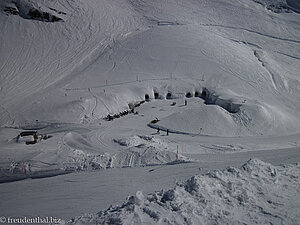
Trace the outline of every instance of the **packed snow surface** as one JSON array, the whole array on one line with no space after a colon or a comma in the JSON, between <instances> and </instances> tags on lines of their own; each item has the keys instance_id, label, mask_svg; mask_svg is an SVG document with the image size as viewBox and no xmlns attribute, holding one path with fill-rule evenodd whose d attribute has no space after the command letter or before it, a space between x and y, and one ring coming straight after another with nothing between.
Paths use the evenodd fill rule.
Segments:
<instances>
[{"instance_id":1,"label":"packed snow surface","mask_svg":"<svg viewBox=\"0 0 300 225\"><path fill-rule=\"evenodd\" d=\"M297 0L170 0L166 1L154 0L149 1L137 0L58 0L54 1L38 0L0 0L0 183L33 178L41 178L83 171L88 172L109 169L139 168L152 166L189 165L200 163L205 154L208 163L213 157L230 158L231 153L248 158L254 150L260 156L277 150L287 158L298 161L300 142L300 62L300 6ZM272 222L277 223L280 218L286 223L294 223L298 218L293 212L294 206L284 217L281 210L275 218L272 209L261 205L256 207L254 201L245 184L234 172L227 171L220 174L242 184L243 199L240 205L249 204L253 212L260 212L258 218L243 208L227 212L225 208L215 213L208 207L207 215L211 213L213 219L224 218L224 223L229 222L233 212L240 212L237 223L241 222L242 214L248 215L246 223L253 220L264 223L264 218L269 215ZM175 197L180 193L184 196L194 195L179 185L173 190ZM232 202L236 201L234 191L220 183ZM139 194L139 201L158 207L156 203ZM170 219L177 221L173 214L167 210L174 199L164 202ZM151 220L164 222L154 209ZM264 163L252 160L248 165L266 167ZM198 183L202 180L215 179L210 176L192 178ZM251 178L252 174L240 168L239 173ZM274 209L284 207L277 197L273 202L280 202ZM275 155L273 161L279 162L283 156ZM231 159L230 163L241 162L240 157ZM141 211L137 211L137 219L142 218ZM204 203L199 203L196 208L200 210ZM224 202L217 207L222 207L231 202ZM287 169L279 167L278 174ZM252 182L251 191L257 192ZM265 196L256 195L257 201ZM284 191L278 195L285 199ZM269 179L276 182L276 176ZM127 203L130 207L136 203Z\"/></svg>"},{"instance_id":2,"label":"packed snow surface","mask_svg":"<svg viewBox=\"0 0 300 225\"><path fill-rule=\"evenodd\" d=\"M219 170L211 171L203 175L196 175L168 190L156 192L145 196L142 192L138 191L135 196L129 196L125 202L119 206L113 206L96 214L88 214L77 217L67 224L200 224L292 224L299 224L300 218L298 210L300 206L299 196L300 168L299 164L295 165L275 166L256 159L252 159L239 168L230 167L222 171Z\"/></svg>"}]
</instances>

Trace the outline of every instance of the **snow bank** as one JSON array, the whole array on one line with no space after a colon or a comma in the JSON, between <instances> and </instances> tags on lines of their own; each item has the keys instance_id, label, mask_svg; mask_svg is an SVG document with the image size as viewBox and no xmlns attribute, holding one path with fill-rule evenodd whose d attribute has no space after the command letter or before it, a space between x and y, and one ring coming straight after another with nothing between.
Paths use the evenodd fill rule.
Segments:
<instances>
[{"instance_id":1,"label":"snow bank","mask_svg":"<svg viewBox=\"0 0 300 225\"><path fill-rule=\"evenodd\" d=\"M139 191L133 196L128 197L126 201L120 206L113 206L96 214L87 214L75 218L66 224L269 224L298 224L300 221L298 210L300 206L299 192L300 172L300 165L274 166L256 159L251 159L239 169L231 167L223 171L216 170L203 175L197 175L167 191L159 191L149 195L145 196Z\"/></svg>"},{"instance_id":2,"label":"snow bank","mask_svg":"<svg viewBox=\"0 0 300 225\"><path fill-rule=\"evenodd\" d=\"M168 144L164 141L153 136L141 135L135 135L135 136L127 138L114 139L114 141L122 146L131 147L141 147L145 146L149 147L150 146L163 148L167 148L168 146Z\"/></svg>"},{"instance_id":3,"label":"snow bank","mask_svg":"<svg viewBox=\"0 0 300 225\"><path fill-rule=\"evenodd\" d=\"M189 162L192 160L182 155L178 155L178 161L176 158L176 145L167 142L158 138L152 136L142 135L136 135L132 137L118 139L114 139L114 141L122 146L127 147L127 149L119 151L113 158L113 163L114 167L126 167L128 166L133 167L154 165L165 164L169 164L184 163Z\"/></svg>"},{"instance_id":4,"label":"snow bank","mask_svg":"<svg viewBox=\"0 0 300 225\"><path fill-rule=\"evenodd\" d=\"M67 171L94 170L110 168L135 167L176 163L180 163L176 159L176 147L172 145L173 148L166 142L152 136L142 135L136 135L131 137L125 138L113 139L114 142L125 148L111 150L105 153L96 143L89 143L89 140L82 135L77 134L74 132L68 132L64 137L64 146L61 146L68 155L63 163L63 168ZM188 158L180 155L178 157L181 163L192 161Z\"/></svg>"}]
</instances>

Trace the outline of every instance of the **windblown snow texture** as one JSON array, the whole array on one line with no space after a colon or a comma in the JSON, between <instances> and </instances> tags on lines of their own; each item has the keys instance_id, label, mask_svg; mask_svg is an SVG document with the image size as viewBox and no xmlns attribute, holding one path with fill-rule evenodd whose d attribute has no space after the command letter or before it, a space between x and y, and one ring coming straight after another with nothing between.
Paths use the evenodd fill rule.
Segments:
<instances>
[{"instance_id":1,"label":"windblown snow texture","mask_svg":"<svg viewBox=\"0 0 300 225\"><path fill-rule=\"evenodd\" d=\"M71 186L70 193L75 196L81 193L82 186L88 193L74 205L74 199L66 197L64 176L46 178L45 187L53 180L62 197L57 198L64 204L59 212L56 205L36 201L34 206L16 209L15 205L24 206L31 198L38 199L42 191L20 196L16 193L26 184L33 185L33 190L41 190L38 184L27 178L41 178L65 174L82 182L81 176L90 177L96 169L98 176L109 176L107 171L113 171L117 177L121 177L128 166L139 176L148 166L152 179L158 179L161 186L166 186L165 180L158 171L185 179L195 174L199 168L220 169L230 165L241 165L254 156L276 164L300 162L300 100L300 27L299 0L150 0L54 0L0 0L0 183L0 187L13 193L9 199L0 191L1 203L6 207L0 210L8 216L16 213L20 216L52 212L66 218L89 210L87 203L93 201L93 210L107 207L108 203L114 204L118 195L111 194L103 187L97 190L96 185ZM263 172L258 174L259 180L250 172L242 168L231 171L215 172L205 176L197 176L188 181L196 184L188 189L184 183L167 192L156 193L149 199L140 193L123 206L105 211L91 218L109 222L107 215L113 216L110 223L127 223L126 221L158 223L193 223L192 219L203 224L218 222L223 223L300 223L295 210L299 205L299 198L289 198L290 194L298 197L299 188L292 183L299 176L289 174L289 168L299 174L298 166L276 167L277 175L269 176L266 168L273 167L258 161L250 161L246 167L260 168ZM126 189L132 193L148 184L141 181ZM88 194L104 191L104 201L99 202ZM44 193L44 199L52 199L55 193L50 192ZM108 179L106 187L112 187L115 181ZM10 186L9 182L23 180ZM290 185L283 190L284 182ZM214 201L220 204L213 208ZM169 166L175 170L168 171ZM169 186L172 179L168 177ZM85 204L83 199L89 199Z\"/></svg>"},{"instance_id":2,"label":"windblown snow texture","mask_svg":"<svg viewBox=\"0 0 300 225\"><path fill-rule=\"evenodd\" d=\"M76 224L200 224L279 224L298 224L300 221L298 210L300 206L298 189L300 178L300 165L274 166L256 159L251 159L240 168L230 167L222 171L217 170L206 173L208 174L194 176L182 183L178 184L173 188L165 191L160 191L144 196L142 192L138 191L135 196L129 196L127 200L120 206L113 206L96 214L88 214L77 217L67 224Z\"/></svg>"}]
</instances>

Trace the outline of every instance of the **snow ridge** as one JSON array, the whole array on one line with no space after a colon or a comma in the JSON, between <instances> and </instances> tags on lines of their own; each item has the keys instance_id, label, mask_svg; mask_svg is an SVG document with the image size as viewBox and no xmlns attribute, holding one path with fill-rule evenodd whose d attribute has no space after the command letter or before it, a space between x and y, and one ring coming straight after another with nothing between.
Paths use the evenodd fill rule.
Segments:
<instances>
[{"instance_id":1,"label":"snow ridge","mask_svg":"<svg viewBox=\"0 0 300 225\"><path fill-rule=\"evenodd\" d=\"M111 207L96 214L87 214L77 217L66 224L76 224L265 224L269 223L276 224L298 224L300 221L300 217L296 210L299 208L299 195L296 190L299 189L300 173L300 165L276 166L266 163L257 159L251 159L239 169L231 167L223 171L211 171L206 174L194 176L183 183L178 184L173 188L166 191L159 191L144 197L141 191L138 191L135 196L129 196L125 202L120 206Z\"/></svg>"}]
</instances>

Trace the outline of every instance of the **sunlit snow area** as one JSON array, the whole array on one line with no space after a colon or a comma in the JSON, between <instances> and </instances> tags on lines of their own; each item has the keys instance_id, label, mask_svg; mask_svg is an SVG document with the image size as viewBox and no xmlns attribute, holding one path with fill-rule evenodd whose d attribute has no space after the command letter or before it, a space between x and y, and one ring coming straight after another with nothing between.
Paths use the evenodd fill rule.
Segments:
<instances>
[{"instance_id":1,"label":"sunlit snow area","mask_svg":"<svg viewBox=\"0 0 300 225\"><path fill-rule=\"evenodd\" d=\"M113 0L0 0L0 177L0 217L18 217L53 216L61 219L61 224L300 224L300 62L300 2L295 0Z\"/></svg>"}]
</instances>

